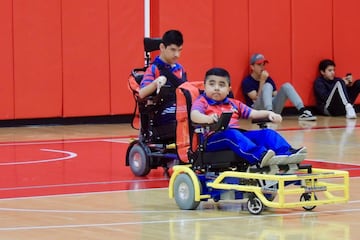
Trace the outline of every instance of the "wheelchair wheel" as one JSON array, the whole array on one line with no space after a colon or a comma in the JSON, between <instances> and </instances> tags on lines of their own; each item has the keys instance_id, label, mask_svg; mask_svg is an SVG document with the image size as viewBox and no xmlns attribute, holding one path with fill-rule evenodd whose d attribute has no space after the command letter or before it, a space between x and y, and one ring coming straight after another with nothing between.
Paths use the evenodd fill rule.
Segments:
<instances>
[{"instance_id":1,"label":"wheelchair wheel","mask_svg":"<svg viewBox=\"0 0 360 240\"><path fill-rule=\"evenodd\" d=\"M303 193L300 198L300 201L310 201L311 199L311 194L309 193ZM307 210L305 211L310 211L314 209L317 206L315 205L313 206L303 206L303 209ZM314 199L317 200L316 194L315 196L314 194Z\"/></svg>"},{"instance_id":2,"label":"wheelchair wheel","mask_svg":"<svg viewBox=\"0 0 360 240\"><path fill-rule=\"evenodd\" d=\"M263 203L261 201L255 194L251 194L247 202L247 207L249 212L254 215L259 215L262 211L264 207Z\"/></svg>"},{"instance_id":3,"label":"wheelchair wheel","mask_svg":"<svg viewBox=\"0 0 360 240\"><path fill-rule=\"evenodd\" d=\"M134 175L139 176L145 176L149 173L151 169L150 166L149 159L146 154L146 152L144 148L138 144L134 144L131 148L128 154L128 160L130 168Z\"/></svg>"},{"instance_id":4,"label":"wheelchair wheel","mask_svg":"<svg viewBox=\"0 0 360 240\"><path fill-rule=\"evenodd\" d=\"M193 210L197 208L200 202L199 201L195 201L195 191L194 184L192 180L188 174L183 173L179 175L175 178L174 185L174 194L175 200L180 209L185 210Z\"/></svg>"}]
</instances>

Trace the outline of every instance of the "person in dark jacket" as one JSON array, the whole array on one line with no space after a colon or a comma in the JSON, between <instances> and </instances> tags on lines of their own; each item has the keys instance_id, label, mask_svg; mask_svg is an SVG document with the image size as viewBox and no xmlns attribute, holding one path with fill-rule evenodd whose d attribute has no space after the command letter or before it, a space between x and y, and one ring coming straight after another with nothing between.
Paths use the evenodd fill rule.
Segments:
<instances>
[{"instance_id":1,"label":"person in dark jacket","mask_svg":"<svg viewBox=\"0 0 360 240\"><path fill-rule=\"evenodd\" d=\"M353 119L357 118L357 116L353 106L353 104L360 92L360 80L353 81L352 76L349 72L346 77L340 78L335 76L335 68L336 66L334 61L329 59L325 59L319 62L319 70L320 76L315 80L314 85L314 92L316 100L316 104L318 109L322 114L330 116L338 116L345 115L346 118Z\"/></svg>"}]
</instances>

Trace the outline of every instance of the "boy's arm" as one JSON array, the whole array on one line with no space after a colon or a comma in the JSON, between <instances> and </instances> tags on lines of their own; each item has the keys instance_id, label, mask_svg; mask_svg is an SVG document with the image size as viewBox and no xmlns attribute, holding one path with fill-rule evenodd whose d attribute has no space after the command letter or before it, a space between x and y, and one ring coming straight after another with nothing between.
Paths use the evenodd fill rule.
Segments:
<instances>
[{"instance_id":1,"label":"boy's arm","mask_svg":"<svg viewBox=\"0 0 360 240\"><path fill-rule=\"evenodd\" d=\"M210 124L214 123L218 121L218 116L215 114L207 115L202 113L198 110L192 110L190 114L191 121L195 123L204 124Z\"/></svg>"},{"instance_id":2,"label":"boy's arm","mask_svg":"<svg viewBox=\"0 0 360 240\"><path fill-rule=\"evenodd\" d=\"M247 94L250 99L254 102L257 100L258 96L258 92L255 90L253 90L247 93ZM259 90L261 87L262 86L259 86Z\"/></svg>"},{"instance_id":3,"label":"boy's arm","mask_svg":"<svg viewBox=\"0 0 360 240\"><path fill-rule=\"evenodd\" d=\"M281 115L275 113L271 111L263 110L258 110L252 109L252 110L249 117L252 119L258 119L267 118L272 122L276 123L280 123L282 120L282 119Z\"/></svg>"},{"instance_id":4,"label":"boy's arm","mask_svg":"<svg viewBox=\"0 0 360 240\"><path fill-rule=\"evenodd\" d=\"M167 80L165 76L160 76L153 81L144 87L139 90L139 97L142 98L146 97L150 95L160 88L165 84Z\"/></svg>"},{"instance_id":5,"label":"boy's arm","mask_svg":"<svg viewBox=\"0 0 360 240\"><path fill-rule=\"evenodd\" d=\"M314 90L315 96L320 102L325 103L330 93L327 89L325 85L320 79L316 79L314 83Z\"/></svg>"}]
</instances>

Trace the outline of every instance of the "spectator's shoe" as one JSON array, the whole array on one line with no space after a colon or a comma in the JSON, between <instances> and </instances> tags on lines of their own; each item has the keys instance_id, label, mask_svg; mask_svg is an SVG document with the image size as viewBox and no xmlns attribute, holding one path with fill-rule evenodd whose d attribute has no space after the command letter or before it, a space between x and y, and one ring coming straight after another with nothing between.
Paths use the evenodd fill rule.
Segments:
<instances>
[{"instance_id":1,"label":"spectator's shoe","mask_svg":"<svg viewBox=\"0 0 360 240\"><path fill-rule=\"evenodd\" d=\"M263 155L262 160L261 158L261 163L260 167L269 166L271 163L271 159L275 156L275 152L273 150L270 150L266 151Z\"/></svg>"},{"instance_id":2,"label":"spectator's shoe","mask_svg":"<svg viewBox=\"0 0 360 240\"><path fill-rule=\"evenodd\" d=\"M356 113L353 107L349 102L348 105L347 103L345 107L346 111L346 118L351 119L356 119L357 117Z\"/></svg>"},{"instance_id":3,"label":"spectator's shoe","mask_svg":"<svg viewBox=\"0 0 360 240\"><path fill-rule=\"evenodd\" d=\"M298 121L314 121L318 118L315 116L314 117L310 110L304 110L301 115L300 115L298 119L300 120Z\"/></svg>"}]
</instances>

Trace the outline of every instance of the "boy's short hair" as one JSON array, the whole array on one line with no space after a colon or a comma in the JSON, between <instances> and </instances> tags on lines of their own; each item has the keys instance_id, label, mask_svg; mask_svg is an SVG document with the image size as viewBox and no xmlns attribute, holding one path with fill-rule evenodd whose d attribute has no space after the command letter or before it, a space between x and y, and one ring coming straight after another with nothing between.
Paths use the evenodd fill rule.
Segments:
<instances>
[{"instance_id":1,"label":"boy's short hair","mask_svg":"<svg viewBox=\"0 0 360 240\"><path fill-rule=\"evenodd\" d=\"M328 66L334 66L334 67L336 66L334 61L330 59L325 59L321 61L320 60L319 67L319 72L321 71L325 71Z\"/></svg>"},{"instance_id":2,"label":"boy's short hair","mask_svg":"<svg viewBox=\"0 0 360 240\"><path fill-rule=\"evenodd\" d=\"M183 36L181 32L177 30L169 30L165 32L162 38L162 42L165 46L166 47L172 44L174 44L180 47L181 46L183 45Z\"/></svg>"},{"instance_id":3,"label":"boy's short hair","mask_svg":"<svg viewBox=\"0 0 360 240\"><path fill-rule=\"evenodd\" d=\"M229 72L226 70L222 68L218 67L216 67L209 69L205 74L204 83L206 83L206 81L208 77L208 76L212 75L216 76L225 77L227 80L229 84L229 86L231 85L230 76Z\"/></svg>"}]
</instances>

